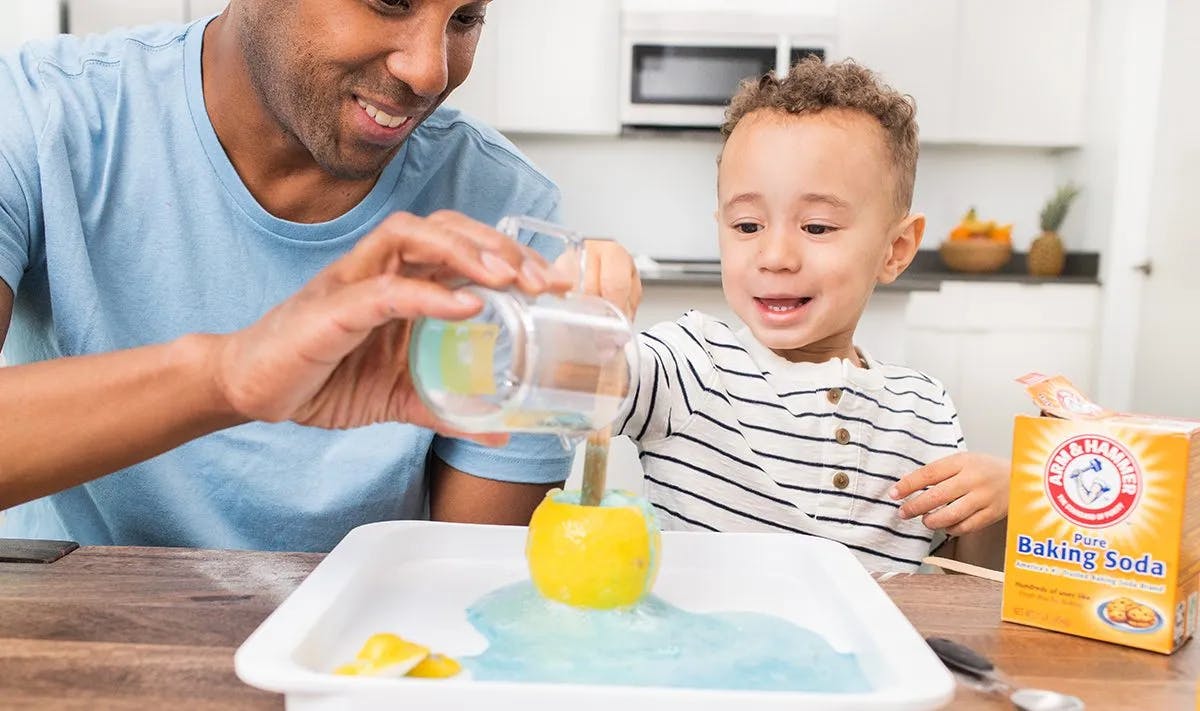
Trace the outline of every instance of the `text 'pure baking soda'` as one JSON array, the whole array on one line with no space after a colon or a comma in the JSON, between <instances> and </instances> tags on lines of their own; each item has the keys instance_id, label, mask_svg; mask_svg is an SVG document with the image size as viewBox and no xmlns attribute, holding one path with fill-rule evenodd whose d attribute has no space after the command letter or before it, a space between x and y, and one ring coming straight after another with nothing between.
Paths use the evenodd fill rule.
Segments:
<instances>
[{"instance_id":1,"label":"text 'pure baking soda'","mask_svg":"<svg viewBox=\"0 0 1200 711\"><path fill-rule=\"evenodd\" d=\"M1041 411L1039 416L1018 415L1015 424L1002 617L1006 620L1171 654L1193 634L1197 618L1197 591L1200 555L1200 422L1114 413L1091 402L1064 378L1030 374L1020 379Z\"/></svg>"}]
</instances>

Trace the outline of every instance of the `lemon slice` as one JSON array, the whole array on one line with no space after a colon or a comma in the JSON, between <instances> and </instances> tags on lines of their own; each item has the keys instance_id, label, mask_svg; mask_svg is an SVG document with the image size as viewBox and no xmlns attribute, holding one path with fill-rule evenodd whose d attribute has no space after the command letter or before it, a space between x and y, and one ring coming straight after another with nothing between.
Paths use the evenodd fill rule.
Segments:
<instances>
[{"instance_id":1,"label":"lemon slice","mask_svg":"<svg viewBox=\"0 0 1200 711\"><path fill-rule=\"evenodd\" d=\"M399 677L405 675L430 655L430 650L426 647L408 641L394 634L388 633L380 633L371 636L364 644L354 662L339 666L333 673L338 675Z\"/></svg>"},{"instance_id":2,"label":"lemon slice","mask_svg":"<svg viewBox=\"0 0 1200 711\"><path fill-rule=\"evenodd\" d=\"M445 655L435 653L428 656L409 671L407 676L418 678L446 678L456 676L461 670L461 665L457 660Z\"/></svg>"}]
</instances>

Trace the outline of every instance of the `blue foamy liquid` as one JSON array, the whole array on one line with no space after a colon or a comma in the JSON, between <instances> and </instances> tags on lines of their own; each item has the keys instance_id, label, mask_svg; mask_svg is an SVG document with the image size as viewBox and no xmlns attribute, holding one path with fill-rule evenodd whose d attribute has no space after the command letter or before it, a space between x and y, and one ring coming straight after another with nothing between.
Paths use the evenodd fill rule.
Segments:
<instances>
[{"instance_id":1,"label":"blue foamy liquid","mask_svg":"<svg viewBox=\"0 0 1200 711\"><path fill-rule=\"evenodd\" d=\"M646 499L626 490L608 489L603 492L600 506L607 507L633 506L639 508L648 522L656 522L656 515L652 506ZM581 501L582 493L581 489L561 490L553 491L552 496L556 502L579 505Z\"/></svg>"},{"instance_id":2,"label":"blue foamy liquid","mask_svg":"<svg viewBox=\"0 0 1200 711\"><path fill-rule=\"evenodd\" d=\"M604 611L575 608L543 598L528 581L501 588L483 597L468 609L468 619L490 643L484 654L461 660L476 680L493 680L682 687L713 689L830 692L861 692L871 690L854 654L837 653L821 635L774 616L755 613L698 614L681 610L652 595L630 609Z\"/></svg>"}]
</instances>

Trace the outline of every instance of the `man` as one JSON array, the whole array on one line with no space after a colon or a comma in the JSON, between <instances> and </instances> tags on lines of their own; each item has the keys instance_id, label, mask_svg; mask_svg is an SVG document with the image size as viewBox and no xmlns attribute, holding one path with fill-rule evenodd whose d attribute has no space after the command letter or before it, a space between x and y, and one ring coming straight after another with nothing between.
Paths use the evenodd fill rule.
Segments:
<instances>
[{"instance_id":1,"label":"man","mask_svg":"<svg viewBox=\"0 0 1200 711\"><path fill-rule=\"evenodd\" d=\"M424 516L447 520L524 523L547 488L564 480L571 456L548 438L517 437L505 448L495 436L469 443L416 426L439 428L414 395L406 371L408 319L420 315L459 318L479 310L478 301L442 286L452 276L533 293L559 288L543 258L486 227L508 213L555 219L558 190L497 133L439 105L469 72L487 3L456 0L236 0L212 22L34 44L0 62L0 337L11 367L0 370L0 509L45 496L7 512L0 536L68 537L81 542L328 551L351 527L371 521ZM632 308L641 291L624 250L593 244L595 290Z\"/></svg>"}]
</instances>

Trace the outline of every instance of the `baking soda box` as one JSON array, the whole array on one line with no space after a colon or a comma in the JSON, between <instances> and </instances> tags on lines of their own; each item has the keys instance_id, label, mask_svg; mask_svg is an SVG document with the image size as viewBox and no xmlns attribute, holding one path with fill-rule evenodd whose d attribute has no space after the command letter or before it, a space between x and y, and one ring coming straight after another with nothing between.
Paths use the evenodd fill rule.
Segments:
<instances>
[{"instance_id":1,"label":"baking soda box","mask_svg":"<svg viewBox=\"0 0 1200 711\"><path fill-rule=\"evenodd\" d=\"M1200 571L1200 421L1184 421L1110 412L1089 401L1064 378L1030 374L1021 379L1042 414L1038 416L1019 415L1015 421L1002 619L1169 654L1191 637L1197 622L1197 594Z\"/></svg>"}]
</instances>

